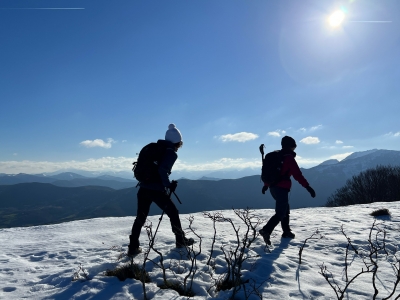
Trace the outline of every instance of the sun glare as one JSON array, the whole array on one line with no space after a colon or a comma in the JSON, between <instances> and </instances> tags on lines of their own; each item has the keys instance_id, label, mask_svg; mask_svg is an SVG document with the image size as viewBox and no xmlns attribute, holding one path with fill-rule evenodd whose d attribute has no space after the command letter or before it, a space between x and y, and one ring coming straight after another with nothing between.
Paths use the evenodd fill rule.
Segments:
<instances>
[{"instance_id":1,"label":"sun glare","mask_svg":"<svg viewBox=\"0 0 400 300\"><path fill-rule=\"evenodd\" d=\"M329 18L329 22L332 27L336 27L340 26L343 21L345 17L345 15L343 11L339 10L337 11L335 11Z\"/></svg>"}]
</instances>

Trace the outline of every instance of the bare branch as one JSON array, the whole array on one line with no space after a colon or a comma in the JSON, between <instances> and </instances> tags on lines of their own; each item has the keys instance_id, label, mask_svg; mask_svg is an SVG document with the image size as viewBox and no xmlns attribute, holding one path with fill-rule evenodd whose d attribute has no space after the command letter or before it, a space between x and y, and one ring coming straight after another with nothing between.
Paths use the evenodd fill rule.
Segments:
<instances>
[{"instance_id":1,"label":"bare branch","mask_svg":"<svg viewBox=\"0 0 400 300\"><path fill-rule=\"evenodd\" d=\"M302 257L301 256L304 248L308 240L314 239L318 240L324 237L320 234L320 233L318 229L308 238L306 239L305 240L302 246L300 247L299 252L299 263L300 265L302 261ZM319 235L318 236L318 237L315 236Z\"/></svg>"}]
</instances>

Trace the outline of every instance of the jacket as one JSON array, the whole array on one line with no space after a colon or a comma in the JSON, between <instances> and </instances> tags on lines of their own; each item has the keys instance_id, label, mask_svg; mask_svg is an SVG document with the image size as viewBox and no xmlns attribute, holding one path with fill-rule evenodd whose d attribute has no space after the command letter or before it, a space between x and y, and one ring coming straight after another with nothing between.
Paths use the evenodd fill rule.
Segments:
<instances>
[{"instance_id":1,"label":"jacket","mask_svg":"<svg viewBox=\"0 0 400 300\"><path fill-rule=\"evenodd\" d=\"M284 188L290 190L292 183L290 177L292 176L297 181L305 188L309 186L308 181L304 177L295 159L296 153L289 149L281 149L284 158L281 173L282 179L278 183L273 186ZM269 186L266 182L264 186Z\"/></svg>"},{"instance_id":2,"label":"jacket","mask_svg":"<svg viewBox=\"0 0 400 300\"><path fill-rule=\"evenodd\" d=\"M163 140L158 140L157 143L164 144L167 148L164 155L159 164L158 170L161 180L160 182L155 182L147 183L143 182L139 183L139 186L145 188L153 190L164 191L171 185L169 178L172 168L174 164L178 157L177 153L175 151L175 147L173 143L169 141Z\"/></svg>"}]
</instances>

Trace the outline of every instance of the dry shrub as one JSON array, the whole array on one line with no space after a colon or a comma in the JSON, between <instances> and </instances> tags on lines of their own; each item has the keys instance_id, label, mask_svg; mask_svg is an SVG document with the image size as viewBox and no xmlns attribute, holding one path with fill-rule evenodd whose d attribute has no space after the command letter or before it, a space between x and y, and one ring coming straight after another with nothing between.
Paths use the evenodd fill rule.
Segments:
<instances>
[{"instance_id":1,"label":"dry shrub","mask_svg":"<svg viewBox=\"0 0 400 300\"><path fill-rule=\"evenodd\" d=\"M142 281L143 279L147 283L151 281L149 276L147 272L140 267L135 263L128 263L121 266L116 267L114 270L108 270L105 272L105 276L116 276L120 281L124 281L128 278L134 279Z\"/></svg>"},{"instance_id":2,"label":"dry shrub","mask_svg":"<svg viewBox=\"0 0 400 300\"><path fill-rule=\"evenodd\" d=\"M376 210L369 214L372 216L390 216L391 214L389 210L387 209L382 209L384 208Z\"/></svg>"}]
</instances>

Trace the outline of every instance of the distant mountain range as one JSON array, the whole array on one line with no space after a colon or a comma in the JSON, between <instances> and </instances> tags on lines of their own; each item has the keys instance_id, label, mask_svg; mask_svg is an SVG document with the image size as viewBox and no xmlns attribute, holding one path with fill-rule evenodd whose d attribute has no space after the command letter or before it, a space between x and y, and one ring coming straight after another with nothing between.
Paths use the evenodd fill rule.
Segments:
<instances>
[{"instance_id":1,"label":"distant mountain range","mask_svg":"<svg viewBox=\"0 0 400 300\"><path fill-rule=\"evenodd\" d=\"M0 185L9 185L21 183L27 183L31 182L42 183L50 183L57 186L64 187L98 186L108 187L114 189L122 189L137 186L137 181L133 179L127 179L109 175L104 175L96 177L87 177L71 172L65 172L58 174L54 175L34 174L36 175L25 174L21 173L21 174L12 175L0 174Z\"/></svg>"},{"instance_id":2,"label":"distant mountain range","mask_svg":"<svg viewBox=\"0 0 400 300\"><path fill-rule=\"evenodd\" d=\"M50 177L21 174L13 176L0 176L0 182L16 180L43 180L42 182L5 185L0 185L0 228L44 224L98 217L136 215L136 197L137 189L133 188L136 183L132 180L125 182L120 178L116 177L88 178L74 174L65 173ZM203 178L206 180L196 180L180 179L176 191L183 204L176 203L180 212L185 213L236 208L274 208L274 201L268 191L264 196L261 192L262 185L259 174L236 179ZM329 196L337 189L343 186L347 180L365 170L380 165L400 165L400 151L384 150L372 150L354 153L342 161L329 160L309 169L302 169L303 174L317 193L317 198L311 198L307 191L294 180L290 197L290 204L292 209L306 207L324 206ZM112 187L96 186L98 182L103 183L111 182L121 184L130 184L131 187L117 190ZM162 213L154 204L149 214L158 214ZM70 187L85 182L95 186Z\"/></svg>"},{"instance_id":3,"label":"distant mountain range","mask_svg":"<svg viewBox=\"0 0 400 300\"><path fill-rule=\"evenodd\" d=\"M219 179L235 179L253 175L258 174L260 170L261 166L258 168L246 168L237 170L235 169L226 169L218 171L192 171L176 170L174 169L171 175L171 179L178 180L176 179L185 178L194 180L201 179L203 177L210 178L210 180ZM34 174L34 176L45 177L52 177L56 175L63 174L73 174L82 176L88 178L99 178L105 176L116 177L122 179L133 180L133 174L131 170L115 172L93 172L74 169L67 169L69 170L64 170L50 173ZM0 173L0 178L8 174ZM69 178L63 178L67 180ZM261 159L260 162L261 165Z\"/></svg>"},{"instance_id":4,"label":"distant mountain range","mask_svg":"<svg viewBox=\"0 0 400 300\"><path fill-rule=\"evenodd\" d=\"M0 185L0 228L58 223L68 221L98 217L103 216L124 216L133 214L134 208L135 188L116 190L110 188L97 186L75 187L71 188L65 187L59 187L52 184L44 183L22 183L13 185Z\"/></svg>"}]
</instances>

